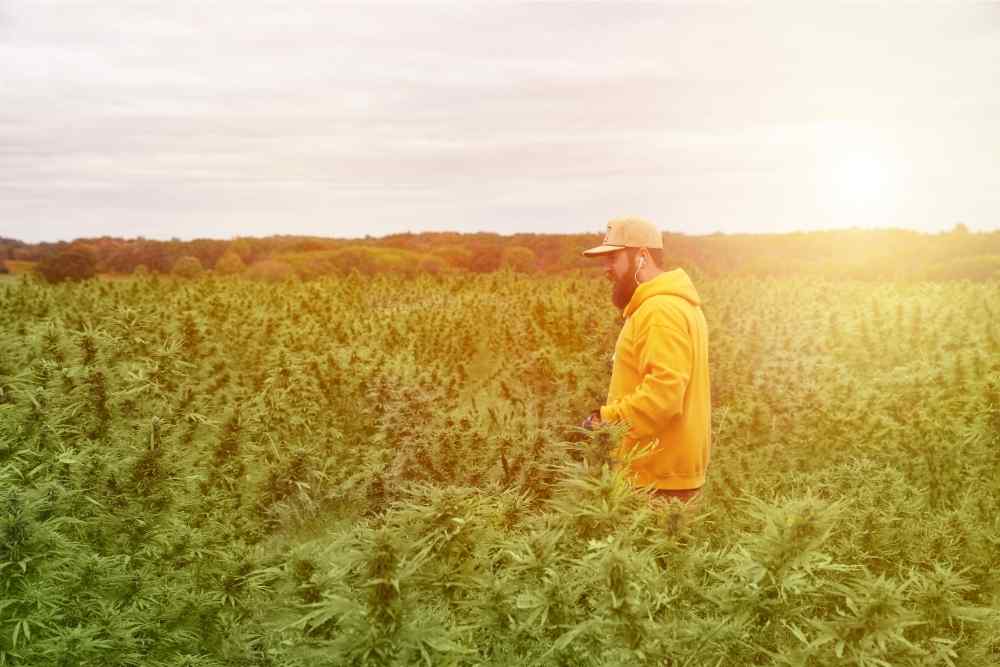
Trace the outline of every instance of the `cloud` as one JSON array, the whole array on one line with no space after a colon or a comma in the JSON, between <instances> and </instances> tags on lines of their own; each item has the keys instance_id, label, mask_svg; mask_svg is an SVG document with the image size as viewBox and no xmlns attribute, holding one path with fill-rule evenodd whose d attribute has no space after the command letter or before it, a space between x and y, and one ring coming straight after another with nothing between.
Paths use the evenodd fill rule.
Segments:
<instances>
[{"instance_id":1,"label":"cloud","mask_svg":"<svg viewBox=\"0 0 1000 667\"><path fill-rule=\"evenodd\" d=\"M848 224L818 199L831 131L851 148L903 155L917 163L902 211L904 225L950 227L957 209L972 227L996 225L999 210L990 189L999 172L984 147L998 144L1000 95L991 82L999 50L997 10L981 6L713 8L660 5L343 4L58 2L14 0L0 18L0 233L33 240L105 234L182 237L293 232L354 236L426 228L564 231L601 228L605 219L627 210L691 232L757 230Z\"/></svg>"}]
</instances>

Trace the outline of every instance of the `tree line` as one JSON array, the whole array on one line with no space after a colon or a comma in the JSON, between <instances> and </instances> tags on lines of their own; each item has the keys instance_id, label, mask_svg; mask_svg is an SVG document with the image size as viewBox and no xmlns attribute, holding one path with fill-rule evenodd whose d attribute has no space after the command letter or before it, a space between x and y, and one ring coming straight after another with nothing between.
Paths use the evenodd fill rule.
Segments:
<instances>
[{"instance_id":1,"label":"tree line","mask_svg":"<svg viewBox=\"0 0 1000 667\"><path fill-rule=\"evenodd\" d=\"M68 242L28 243L0 236L0 273L16 263L35 263L35 270L52 281L81 278L99 273L110 274L154 273L193 277L207 271L225 274L243 274L269 280L304 279L355 272L364 274L393 273L408 275L455 272L487 273L507 268L516 272L561 273L576 270L595 270L598 266L580 255L581 250L601 242L598 234L517 234L428 232L350 239L281 235L258 238L173 240L128 239L113 237L83 238ZM761 277L811 276L833 279L885 280L988 280L1000 278L1000 232L974 233L959 224L951 232L934 234L898 229L870 230L855 229L777 234L717 234L694 236L670 231L664 234L666 262L703 276L743 275Z\"/></svg>"}]
</instances>

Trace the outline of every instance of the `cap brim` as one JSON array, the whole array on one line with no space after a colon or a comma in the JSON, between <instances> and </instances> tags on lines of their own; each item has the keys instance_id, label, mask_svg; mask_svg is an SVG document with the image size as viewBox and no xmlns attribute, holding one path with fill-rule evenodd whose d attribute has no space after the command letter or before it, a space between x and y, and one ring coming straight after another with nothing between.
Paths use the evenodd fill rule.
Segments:
<instances>
[{"instance_id":1,"label":"cap brim","mask_svg":"<svg viewBox=\"0 0 1000 667\"><path fill-rule=\"evenodd\" d=\"M595 256L612 252L623 249L625 246L607 245L601 245L582 252L582 255L589 257Z\"/></svg>"}]
</instances>

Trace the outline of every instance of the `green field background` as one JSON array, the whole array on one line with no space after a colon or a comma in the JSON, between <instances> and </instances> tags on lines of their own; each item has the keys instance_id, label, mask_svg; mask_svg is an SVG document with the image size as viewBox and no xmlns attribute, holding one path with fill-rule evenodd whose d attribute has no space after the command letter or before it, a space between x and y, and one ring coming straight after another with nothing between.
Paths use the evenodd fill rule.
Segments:
<instances>
[{"instance_id":1,"label":"green field background","mask_svg":"<svg viewBox=\"0 0 1000 667\"><path fill-rule=\"evenodd\" d=\"M491 274L349 276L305 282L263 283L236 278L177 281L153 277L48 285L24 276L0 284L0 665L970 665L1000 665L1000 282L881 283L801 279L717 278L698 282L710 328L714 450L705 493L693 506L657 503L627 483L608 457L621 431L581 432L575 425L604 399L619 322L606 281L581 275L531 276L503 271Z\"/></svg>"}]
</instances>

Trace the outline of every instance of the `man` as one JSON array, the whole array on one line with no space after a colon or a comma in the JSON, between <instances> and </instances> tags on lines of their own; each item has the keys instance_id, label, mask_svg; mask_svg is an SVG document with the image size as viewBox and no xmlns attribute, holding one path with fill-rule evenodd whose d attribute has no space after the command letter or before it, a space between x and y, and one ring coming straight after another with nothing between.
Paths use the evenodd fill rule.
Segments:
<instances>
[{"instance_id":1,"label":"man","mask_svg":"<svg viewBox=\"0 0 1000 667\"><path fill-rule=\"evenodd\" d=\"M602 258L608 278L613 282L612 301L621 310L625 322L617 340L607 403L588 417L584 425L591 428L603 422L625 422L630 427L623 440L621 454L635 447L651 446L650 451L631 462L629 472L635 484L653 487L655 495L687 501L694 497L704 484L711 449L711 415L707 325L694 284L682 268L664 272L662 235L652 223L635 217L610 221L603 244L585 251L584 256Z\"/></svg>"}]
</instances>

